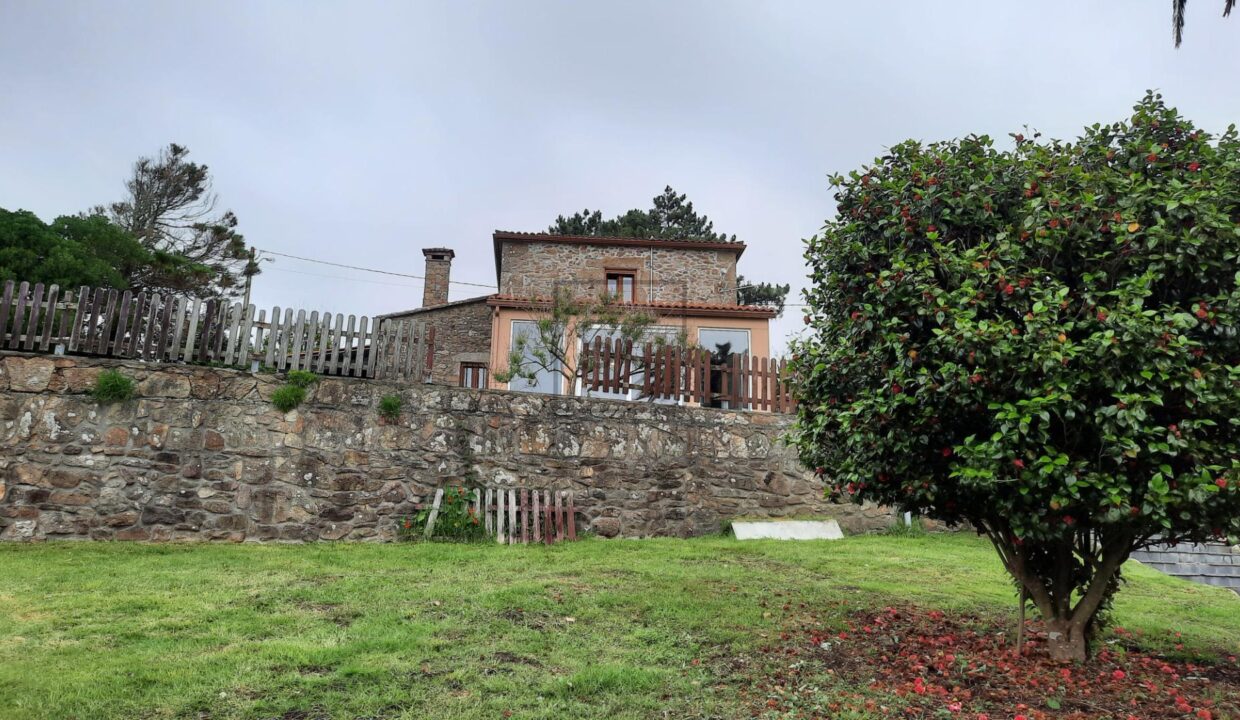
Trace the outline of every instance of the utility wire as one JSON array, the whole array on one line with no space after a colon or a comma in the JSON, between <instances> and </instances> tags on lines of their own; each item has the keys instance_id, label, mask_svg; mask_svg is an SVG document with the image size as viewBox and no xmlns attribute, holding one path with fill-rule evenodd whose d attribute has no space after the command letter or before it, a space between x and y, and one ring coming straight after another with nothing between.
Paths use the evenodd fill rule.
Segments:
<instances>
[{"instance_id":1,"label":"utility wire","mask_svg":"<svg viewBox=\"0 0 1240 720\"><path fill-rule=\"evenodd\" d=\"M308 262L354 270L420 280L426 280L424 276L388 271L345 264L299 256L268 250L259 249L260 253ZM449 280L450 284L462 285L492 289L497 287L493 284L484 284L462 281Z\"/></svg>"}]
</instances>

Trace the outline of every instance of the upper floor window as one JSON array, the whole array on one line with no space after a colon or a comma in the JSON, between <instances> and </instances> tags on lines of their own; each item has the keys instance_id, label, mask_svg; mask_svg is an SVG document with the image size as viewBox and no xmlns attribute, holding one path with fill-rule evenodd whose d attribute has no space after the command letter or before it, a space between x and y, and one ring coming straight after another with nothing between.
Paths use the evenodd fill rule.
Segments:
<instances>
[{"instance_id":1,"label":"upper floor window","mask_svg":"<svg viewBox=\"0 0 1240 720\"><path fill-rule=\"evenodd\" d=\"M486 365L482 363L464 362L460 366L460 372L459 385L463 387L479 389L483 389L487 387L488 383L488 369Z\"/></svg>"},{"instance_id":2,"label":"upper floor window","mask_svg":"<svg viewBox=\"0 0 1240 720\"><path fill-rule=\"evenodd\" d=\"M607 294L621 302L632 303L636 301L635 293L636 285L634 272L610 272L606 274L607 288Z\"/></svg>"}]
</instances>

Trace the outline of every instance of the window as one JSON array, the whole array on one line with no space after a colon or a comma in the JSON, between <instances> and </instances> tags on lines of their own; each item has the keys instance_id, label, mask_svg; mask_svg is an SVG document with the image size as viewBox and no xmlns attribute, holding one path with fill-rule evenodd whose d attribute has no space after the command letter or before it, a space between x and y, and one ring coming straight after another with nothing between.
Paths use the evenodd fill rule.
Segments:
<instances>
[{"instance_id":1,"label":"window","mask_svg":"<svg viewBox=\"0 0 1240 720\"><path fill-rule=\"evenodd\" d=\"M509 383L509 390L542 394L559 394L562 381L558 360L543 349L537 323L533 321L513 321L510 345L510 351L516 351L519 341L523 340L521 348L525 362L523 367L534 372L533 379L525 377L515 377Z\"/></svg>"},{"instance_id":2,"label":"window","mask_svg":"<svg viewBox=\"0 0 1240 720\"><path fill-rule=\"evenodd\" d=\"M488 385L488 368L484 363L464 362L460 364L459 386L464 387L478 389L485 389Z\"/></svg>"},{"instance_id":3,"label":"window","mask_svg":"<svg viewBox=\"0 0 1240 720\"><path fill-rule=\"evenodd\" d=\"M635 277L634 273L628 272L610 272L606 274L607 288L607 294L612 297L618 298L620 302L631 303L635 302Z\"/></svg>"},{"instance_id":4,"label":"window","mask_svg":"<svg viewBox=\"0 0 1240 720\"><path fill-rule=\"evenodd\" d=\"M700 328L699 333L699 344L712 354L712 364L718 366L731 362L733 356L747 354L751 348L749 330L716 328ZM711 392L718 393L723 392L723 372L719 370L711 370ZM731 407L728 402L716 398L707 405L711 407Z\"/></svg>"}]
</instances>

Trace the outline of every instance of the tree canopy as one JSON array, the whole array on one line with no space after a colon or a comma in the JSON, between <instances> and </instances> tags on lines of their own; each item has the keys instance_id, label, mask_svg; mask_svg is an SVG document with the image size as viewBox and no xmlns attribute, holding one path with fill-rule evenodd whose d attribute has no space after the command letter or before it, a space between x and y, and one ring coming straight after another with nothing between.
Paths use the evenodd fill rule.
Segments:
<instances>
[{"instance_id":1,"label":"tree canopy","mask_svg":"<svg viewBox=\"0 0 1240 720\"><path fill-rule=\"evenodd\" d=\"M1185 25L1185 16L1187 4L1187 0L1172 0L1172 29L1175 45L1177 48L1181 45L1183 37L1183 32ZM1235 5L1236 0L1223 0L1223 17L1228 17Z\"/></svg>"},{"instance_id":2,"label":"tree canopy","mask_svg":"<svg viewBox=\"0 0 1240 720\"><path fill-rule=\"evenodd\" d=\"M560 215L548 229L550 234L604 237L626 237L674 240L694 239L721 242L735 242L737 236L715 231L712 221L704 215L699 215L684 193L677 194L671 186L666 186L663 193L653 198L651 208L647 210L632 209L611 219L603 219L602 211L585 209L570 216ZM774 307L781 315L790 286L758 282L746 282L738 275L737 300L739 304Z\"/></svg>"},{"instance_id":3,"label":"tree canopy","mask_svg":"<svg viewBox=\"0 0 1240 720\"><path fill-rule=\"evenodd\" d=\"M238 220L232 211L217 211L217 199L208 167L188 160L189 149L173 142L156 157L142 157L134 165L131 178L126 182L127 198L95 211L101 214L106 212L115 224L129 232L150 251L155 262L137 269L130 278L131 284L145 291L187 292L201 297L237 294L243 277L259 273L257 262L246 249L243 237L237 230Z\"/></svg>"},{"instance_id":4,"label":"tree canopy","mask_svg":"<svg viewBox=\"0 0 1240 720\"><path fill-rule=\"evenodd\" d=\"M0 279L57 284L64 288L76 288L83 285L128 288L130 273L153 262L152 254L131 235L101 216L63 216L48 225L29 211L9 211L0 209Z\"/></svg>"},{"instance_id":5,"label":"tree canopy","mask_svg":"<svg viewBox=\"0 0 1240 720\"><path fill-rule=\"evenodd\" d=\"M808 334L793 345L799 411L794 438L803 461L823 474L832 493L918 512L948 523L968 523L991 539L1006 567L1049 623L1051 652L1061 658L1084 658L1090 633L1118 585L1120 566L1132 550L1163 541L1202 541L1240 535L1240 136L1233 125L1217 138L1195 127L1151 93L1122 122L1090 126L1076 142L1044 141L1016 133L1014 149L999 149L984 135L924 146L910 141L848 177L834 177L839 212L806 247L812 283L806 293Z\"/></svg>"}]
</instances>

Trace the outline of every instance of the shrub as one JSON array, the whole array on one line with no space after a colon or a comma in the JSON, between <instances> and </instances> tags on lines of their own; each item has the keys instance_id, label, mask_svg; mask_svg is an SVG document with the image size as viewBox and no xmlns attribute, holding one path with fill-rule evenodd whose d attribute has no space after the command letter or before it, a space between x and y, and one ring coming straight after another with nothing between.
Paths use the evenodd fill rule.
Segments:
<instances>
[{"instance_id":1,"label":"shrub","mask_svg":"<svg viewBox=\"0 0 1240 720\"><path fill-rule=\"evenodd\" d=\"M402 410L404 401L399 395L391 394L382 397L378 406L378 412L383 419L390 422L394 422L398 420Z\"/></svg>"},{"instance_id":2,"label":"shrub","mask_svg":"<svg viewBox=\"0 0 1240 720\"><path fill-rule=\"evenodd\" d=\"M286 382L290 385L305 389L316 383L319 379L317 375L308 371L300 370L292 370L287 373L286 378Z\"/></svg>"},{"instance_id":3,"label":"shrub","mask_svg":"<svg viewBox=\"0 0 1240 720\"><path fill-rule=\"evenodd\" d=\"M92 395L96 401L103 404L127 401L133 397L135 390L135 385L133 380L116 370L105 370L97 376L93 390Z\"/></svg>"},{"instance_id":4,"label":"shrub","mask_svg":"<svg viewBox=\"0 0 1240 720\"><path fill-rule=\"evenodd\" d=\"M445 489L434 527L432 539L445 541L466 542L479 541L486 537L485 527L473 508L478 496L478 491L450 487ZM431 505L427 505L412 519L407 518L402 520L398 529L400 539L409 540L421 539L432 511Z\"/></svg>"},{"instance_id":5,"label":"shrub","mask_svg":"<svg viewBox=\"0 0 1240 720\"><path fill-rule=\"evenodd\" d=\"M807 246L813 284L806 290L808 337L794 344L795 391L800 401L794 439L803 462L824 475L834 494L886 504L949 523L967 522L990 539L1007 568L1050 625L1049 649L1058 659L1084 659L1097 619L1119 585L1119 568L1132 551L1162 541L1204 541L1240 532L1240 314L1236 222L1240 214L1240 136L1233 126L1214 141L1150 93L1126 122L1091 126L1076 143L1044 142L1014 134L1015 149L998 151L987 136L934 144L902 143L864 170L834 178L838 214Z\"/></svg>"},{"instance_id":6,"label":"shrub","mask_svg":"<svg viewBox=\"0 0 1240 720\"><path fill-rule=\"evenodd\" d=\"M288 412L296 408L304 401L306 393L304 387L292 384L286 384L273 392L271 400L274 406L282 412Z\"/></svg>"}]
</instances>

